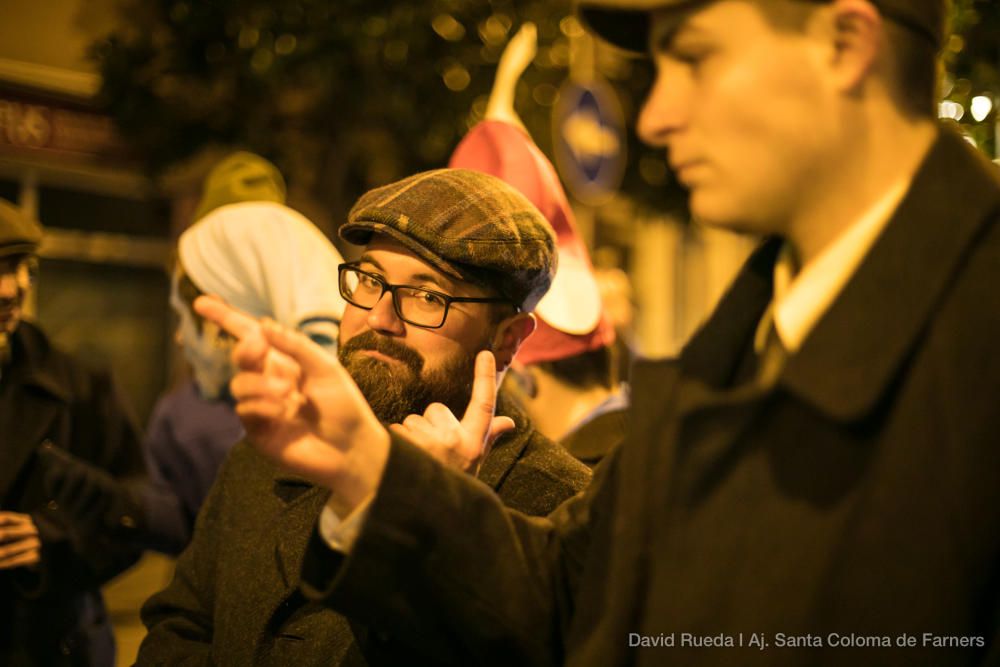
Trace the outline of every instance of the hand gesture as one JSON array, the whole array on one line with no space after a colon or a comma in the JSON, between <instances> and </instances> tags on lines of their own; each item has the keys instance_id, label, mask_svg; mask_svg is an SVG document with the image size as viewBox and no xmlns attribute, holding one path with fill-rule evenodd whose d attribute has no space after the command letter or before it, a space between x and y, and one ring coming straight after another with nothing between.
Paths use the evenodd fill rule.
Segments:
<instances>
[{"instance_id":1,"label":"hand gesture","mask_svg":"<svg viewBox=\"0 0 1000 667\"><path fill-rule=\"evenodd\" d=\"M389 429L419 446L443 463L465 472L475 474L493 442L501 435L516 426L509 417L494 417L496 394L496 373L495 360L491 352L483 351L477 356L470 402L461 421L442 403L431 403L422 415L410 415L400 424L393 424Z\"/></svg>"},{"instance_id":2,"label":"hand gesture","mask_svg":"<svg viewBox=\"0 0 1000 667\"><path fill-rule=\"evenodd\" d=\"M332 491L338 514L345 515L374 492L388 456L389 435L373 413L353 380L337 359L305 336L268 320L259 322L215 298L201 297L195 303L196 311L238 339L232 358L240 371L232 380L231 389L250 441L264 454L284 468Z\"/></svg>"}]
</instances>

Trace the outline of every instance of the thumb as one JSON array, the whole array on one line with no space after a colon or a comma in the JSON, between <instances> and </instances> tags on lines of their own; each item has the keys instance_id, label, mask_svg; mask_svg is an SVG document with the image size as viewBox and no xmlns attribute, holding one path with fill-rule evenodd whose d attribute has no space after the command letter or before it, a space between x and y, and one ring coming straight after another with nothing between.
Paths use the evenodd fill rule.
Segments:
<instances>
[{"instance_id":1,"label":"thumb","mask_svg":"<svg viewBox=\"0 0 1000 667\"><path fill-rule=\"evenodd\" d=\"M475 361L475 371L470 400L461 422L464 427L478 438L485 438L489 433L492 426L497 392L495 359L492 353L488 351L480 351Z\"/></svg>"},{"instance_id":2,"label":"thumb","mask_svg":"<svg viewBox=\"0 0 1000 667\"><path fill-rule=\"evenodd\" d=\"M500 416L492 419L487 437L487 441L490 445L505 433L512 431L517 427L515 423L510 417L504 416Z\"/></svg>"},{"instance_id":3,"label":"thumb","mask_svg":"<svg viewBox=\"0 0 1000 667\"><path fill-rule=\"evenodd\" d=\"M510 418L505 416L492 418L479 461L482 462L489 454L493 445L502 435L515 429L517 424Z\"/></svg>"}]
</instances>

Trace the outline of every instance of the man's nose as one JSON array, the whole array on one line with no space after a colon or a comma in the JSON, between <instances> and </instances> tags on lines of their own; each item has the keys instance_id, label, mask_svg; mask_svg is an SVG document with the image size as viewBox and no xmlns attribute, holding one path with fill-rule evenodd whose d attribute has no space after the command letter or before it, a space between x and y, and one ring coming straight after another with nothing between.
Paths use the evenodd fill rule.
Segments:
<instances>
[{"instance_id":1,"label":"man's nose","mask_svg":"<svg viewBox=\"0 0 1000 667\"><path fill-rule=\"evenodd\" d=\"M0 274L0 298L7 299L13 299L18 296L20 289L16 272L4 272Z\"/></svg>"},{"instance_id":2,"label":"man's nose","mask_svg":"<svg viewBox=\"0 0 1000 667\"><path fill-rule=\"evenodd\" d=\"M391 292L385 291L382 295L379 300L370 310L367 320L367 324L371 329L392 335L403 335L405 332L404 322L399 318L395 310L393 300L393 296Z\"/></svg>"},{"instance_id":3,"label":"man's nose","mask_svg":"<svg viewBox=\"0 0 1000 667\"><path fill-rule=\"evenodd\" d=\"M676 65L666 64L658 68L655 83L644 101L637 123L637 134L644 143L659 147L668 147L668 141L672 134L685 125L688 111L685 105L687 84Z\"/></svg>"}]
</instances>

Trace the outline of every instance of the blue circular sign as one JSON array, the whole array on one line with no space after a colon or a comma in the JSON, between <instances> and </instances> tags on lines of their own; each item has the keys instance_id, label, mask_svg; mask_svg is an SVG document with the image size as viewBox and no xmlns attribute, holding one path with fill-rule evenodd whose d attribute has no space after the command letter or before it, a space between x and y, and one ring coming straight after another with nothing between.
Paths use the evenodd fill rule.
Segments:
<instances>
[{"instance_id":1,"label":"blue circular sign","mask_svg":"<svg viewBox=\"0 0 1000 667\"><path fill-rule=\"evenodd\" d=\"M569 80L560 88L558 101L553 112L553 138L555 162L562 178L577 199L588 204L595 205L605 202L620 186L625 167L627 151L623 112L615 92L605 81L595 79L588 82Z\"/></svg>"}]
</instances>

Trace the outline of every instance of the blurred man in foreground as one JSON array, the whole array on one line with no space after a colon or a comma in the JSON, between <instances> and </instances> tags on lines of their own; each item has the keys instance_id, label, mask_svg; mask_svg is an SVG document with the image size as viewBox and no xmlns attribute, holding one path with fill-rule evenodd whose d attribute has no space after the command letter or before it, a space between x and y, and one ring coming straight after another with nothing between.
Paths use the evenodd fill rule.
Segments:
<instances>
[{"instance_id":1,"label":"blurred man in foreground","mask_svg":"<svg viewBox=\"0 0 1000 667\"><path fill-rule=\"evenodd\" d=\"M314 540L305 563L305 595L346 613L364 609L396 628L434 617L430 631L451 645L456 664L687 665L996 665L1000 659L1000 467L997 462L1000 315L994 288L1000 281L1000 179L993 165L935 118L937 52L944 41L944 0L585 0L579 5L585 24L624 48L650 48L658 73L638 122L642 138L665 148L678 179L690 190L690 210L705 223L770 235L675 364L643 363L634 368L629 438L603 465L590 489L538 523L505 511L492 494L441 467L410 442L433 447L453 440L468 448L485 441L491 424L488 382L474 388L473 417L454 427L391 435L378 424L334 363L320 363L298 339L272 329L246 330L236 354L244 371L237 382L257 390L237 397L255 444L283 465L329 488L345 515L368 503L360 532L333 551ZM205 310L229 327L233 316L206 303ZM405 569L408 587L395 586Z\"/></svg>"}]
</instances>

